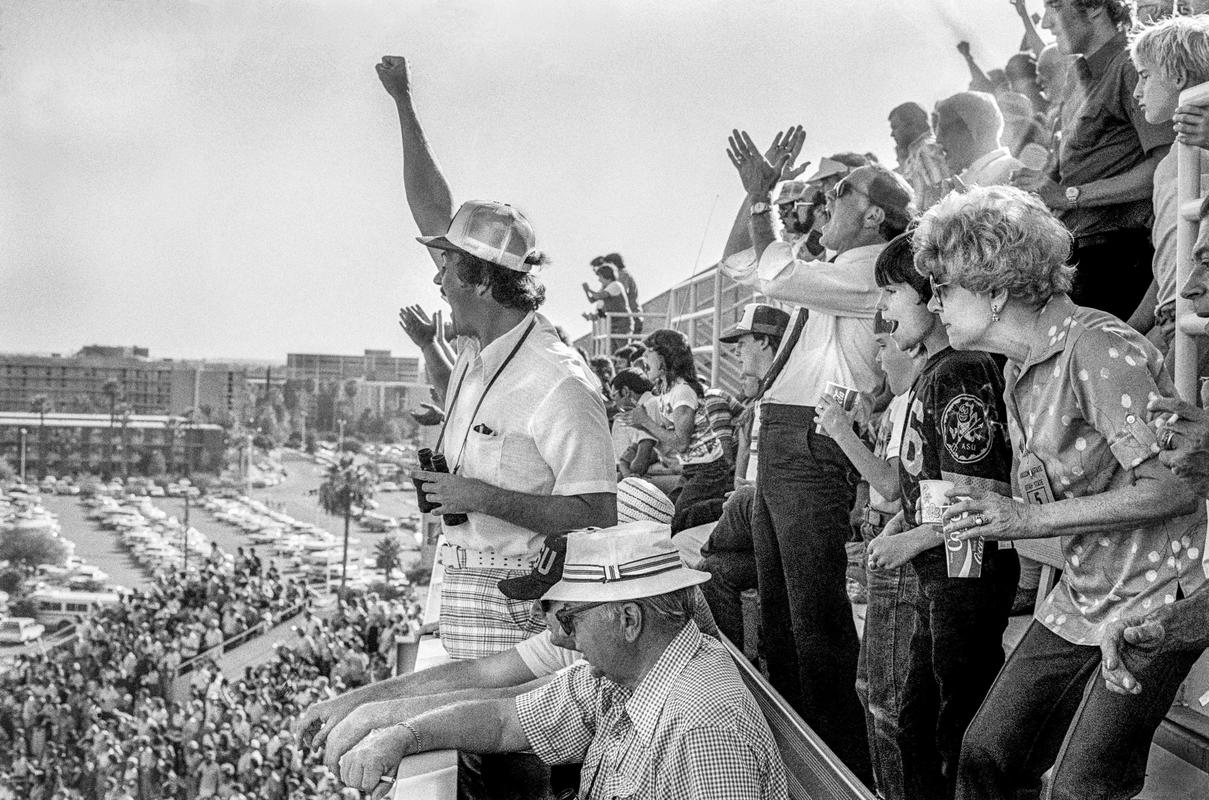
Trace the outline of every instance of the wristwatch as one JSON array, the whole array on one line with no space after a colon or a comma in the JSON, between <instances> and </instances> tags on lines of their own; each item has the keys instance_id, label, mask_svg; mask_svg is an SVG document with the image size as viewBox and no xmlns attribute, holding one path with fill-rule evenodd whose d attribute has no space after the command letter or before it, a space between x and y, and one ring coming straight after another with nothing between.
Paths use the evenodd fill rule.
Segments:
<instances>
[{"instance_id":1,"label":"wristwatch","mask_svg":"<svg viewBox=\"0 0 1209 800\"><path fill-rule=\"evenodd\" d=\"M770 213L772 207L770 203L761 201L761 202L752 203L750 211L751 216L756 216Z\"/></svg>"},{"instance_id":2,"label":"wristwatch","mask_svg":"<svg viewBox=\"0 0 1209 800\"><path fill-rule=\"evenodd\" d=\"M1065 196L1067 201L1071 206L1073 208L1077 208L1079 199L1081 194L1081 189L1077 186L1073 186L1065 189Z\"/></svg>"}]
</instances>

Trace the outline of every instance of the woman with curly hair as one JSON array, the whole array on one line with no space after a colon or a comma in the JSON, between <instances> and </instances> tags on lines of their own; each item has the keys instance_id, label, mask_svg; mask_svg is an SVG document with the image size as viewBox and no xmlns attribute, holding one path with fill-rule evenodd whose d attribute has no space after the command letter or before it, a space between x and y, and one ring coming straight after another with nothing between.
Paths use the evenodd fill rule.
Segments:
<instances>
[{"instance_id":1,"label":"woman with curly hair","mask_svg":"<svg viewBox=\"0 0 1209 800\"><path fill-rule=\"evenodd\" d=\"M662 329L653 332L645 340L645 368L658 402L659 419L652 419L640 405L619 416L626 423L647 431L657 438L657 448L664 457L674 453L683 469L672 525L673 534L683 529L688 509L698 502L723 497L732 486L732 477L720 442L711 427L703 400L704 391L697 376L692 351L685 336L676 330Z\"/></svg>"},{"instance_id":2,"label":"woman with curly hair","mask_svg":"<svg viewBox=\"0 0 1209 800\"><path fill-rule=\"evenodd\" d=\"M1010 187L992 186L949 195L924 215L914 235L915 265L932 282L931 308L939 314L954 348L987 351L1005 356L1005 402L1013 451L1014 487L1025 503L974 487L957 485L945 516L945 532L961 539L982 538L989 549L1004 540L1059 537L1065 561L1061 581L1038 607L1034 620L1003 668L964 736L958 772L957 798L1009 798L1038 787L1042 774L1053 765L1050 791L1054 797L1107 798L1131 797L1142 789L1150 743L1196 653L1159 653L1138 666L1141 691L1127 697L1110 692L1101 678L1101 640L1112 621L1170 604L1206 582L1199 556L1205 545L1204 507L1157 458L1160 442L1145 416L1149 400L1175 394L1158 349L1115 316L1071 302L1071 235L1037 197Z\"/></svg>"}]
</instances>

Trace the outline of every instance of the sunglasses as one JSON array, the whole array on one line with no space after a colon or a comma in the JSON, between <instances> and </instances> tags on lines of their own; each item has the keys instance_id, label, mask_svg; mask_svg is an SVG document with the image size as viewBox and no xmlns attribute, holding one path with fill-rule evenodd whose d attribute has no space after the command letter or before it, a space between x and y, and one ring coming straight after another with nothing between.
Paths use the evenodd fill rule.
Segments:
<instances>
[{"instance_id":1,"label":"sunglasses","mask_svg":"<svg viewBox=\"0 0 1209 800\"><path fill-rule=\"evenodd\" d=\"M608 604L606 602L593 602L572 606L565 606L555 612L555 616L565 634L570 636L575 634L575 617L591 609ZM542 601L541 605L543 612L548 614L548 601Z\"/></svg>"},{"instance_id":2,"label":"sunglasses","mask_svg":"<svg viewBox=\"0 0 1209 800\"><path fill-rule=\"evenodd\" d=\"M856 192L872 200L868 192L850 182L849 178L845 177L835 184L833 188L827 192L827 199L833 202L843 197L850 192Z\"/></svg>"}]
</instances>

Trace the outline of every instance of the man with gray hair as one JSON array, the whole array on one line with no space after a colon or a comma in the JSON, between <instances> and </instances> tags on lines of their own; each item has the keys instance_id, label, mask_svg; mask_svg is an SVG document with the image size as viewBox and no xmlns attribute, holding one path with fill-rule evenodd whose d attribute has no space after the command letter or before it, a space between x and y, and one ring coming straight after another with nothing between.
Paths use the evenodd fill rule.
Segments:
<instances>
[{"instance_id":1,"label":"man with gray hair","mask_svg":"<svg viewBox=\"0 0 1209 800\"><path fill-rule=\"evenodd\" d=\"M939 102L936 107L937 141L943 150L949 167L966 186L1005 184L1009 183L1013 172L1023 166L1000 141L1004 130L1004 118L993 95L981 92L961 92Z\"/></svg>"},{"instance_id":2,"label":"man with gray hair","mask_svg":"<svg viewBox=\"0 0 1209 800\"><path fill-rule=\"evenodd\" d=\"M588 662L568 668L544 686L513 698L470 700L439 708L376 730L340 759L341 779L351 787L381 792L383 780L405 756L430 750L454 748L480 752L532 751L549 764L583 762L579 798L609 798L615 796L772 799L788 797L784 769L768 726L723 646L692 623L697 586L710 578L708 574L683 566L667 525L638 521L602 531L570 532L562 578L543 595L542 607L563 644L581 650Z\"/></svg>"}]
</instances>

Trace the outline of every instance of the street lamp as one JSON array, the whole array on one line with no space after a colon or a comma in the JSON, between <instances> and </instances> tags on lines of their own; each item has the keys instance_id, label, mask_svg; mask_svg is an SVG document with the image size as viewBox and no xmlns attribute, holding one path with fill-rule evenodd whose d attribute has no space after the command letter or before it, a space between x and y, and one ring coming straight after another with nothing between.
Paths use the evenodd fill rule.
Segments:
<instances>
[{"instance_id":1,"label":"street lamp","mask_svg":"<svg viewBox=\"0 0 1209 800\"><path fill-rule=\"evenodd\" d=\"M20 475L22 483L25 483L26 477L26 471L27 429L23 427L19 429L20 437Z\"/></svg>"}]
</instances>

